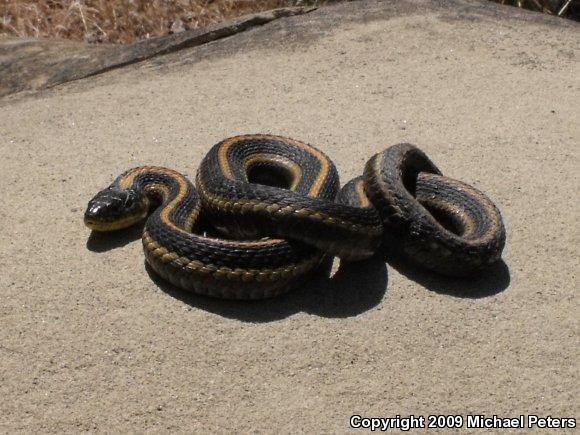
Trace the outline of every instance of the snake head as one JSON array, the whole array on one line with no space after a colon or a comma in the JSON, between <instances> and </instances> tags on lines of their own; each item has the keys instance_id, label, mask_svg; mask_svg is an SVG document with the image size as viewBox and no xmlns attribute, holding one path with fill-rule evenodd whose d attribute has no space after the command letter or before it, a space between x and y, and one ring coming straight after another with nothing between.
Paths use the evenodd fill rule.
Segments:
<instances>
[{"instance_id":1,"label":"snake head","mask_svg":"<svg viewBox=\"0 0 580 435\"><path fill-rule=\"evenodd\" d=\"M86 226L95 231L111 231L126 228L145 218L149 209L149 200L145 195L133 189L128 189L122 190L114 187L110 187L97 193L89 202L84 215L84 221Z\"/></svg>"}]
</instances>

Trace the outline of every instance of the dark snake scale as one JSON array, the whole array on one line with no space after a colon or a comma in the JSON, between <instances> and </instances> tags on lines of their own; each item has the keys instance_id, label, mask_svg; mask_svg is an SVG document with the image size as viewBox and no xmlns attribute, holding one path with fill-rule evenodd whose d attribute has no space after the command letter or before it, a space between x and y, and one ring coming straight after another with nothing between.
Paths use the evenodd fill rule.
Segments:
<instances>
[{"instance_id":1,"label":"dark snake scale","mask_svg":"<svg viewBox=\"0 0 580 435\"><path fill-rule=\"evenodd\" d=\"M101 191L89 202L85 215L85 225L96 231L112 231L126 228L146 218L143 240L146 261L157 274L178 287L200 294L229 299L257 299L275 296L297 286L314 272L325 255L337 256L344 260L355 261L370 257L383 245L392 245L409 260L439 273L454 276L471 275L499 260L505 241L505 231L499 211L489 199L471 186L443 176L423 152L409 144L395 145L369 159L363 176L353 179L340 190L337 170L331 160L315 147L292 139L269 135L246 135L229 138L213 146L201 163L196 179L196 187L182 174L166 168L151 166L137 167L122 174L107 188Z\"/></svg>"}]
</instances>

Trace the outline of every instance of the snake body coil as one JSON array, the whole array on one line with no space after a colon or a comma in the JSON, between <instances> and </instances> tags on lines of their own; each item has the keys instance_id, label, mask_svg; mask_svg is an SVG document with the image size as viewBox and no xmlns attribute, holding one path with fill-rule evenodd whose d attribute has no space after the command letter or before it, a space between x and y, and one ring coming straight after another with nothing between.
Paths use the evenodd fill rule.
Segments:
<instances>
[{"instance_id":1,"label":"snake body coil","mask_svg":"<svg viewBox=\"0 0 580 435\"><path fill-rule=\"evenodd\" d=\"M499 210L485 195L467 184L445 177L421 150L409 144L397 144L371 158L366 165L364 173L366 192L384 221L387 243L410 260L436 272L451 276L466 276L485 268L499 259L505 243L505 230Z\"/></svg>"},{"instance_id":2,"label":"snake body coil","mask_svg":"<svg viewBox=\"0 0 580 435\"><path fill-rule=\"evenodd\" d=\"M89 202L85 216L85 225L96 231L111 231L127 227L148 216L142 239L147 262L156 273L178 287L201 294L230 299L256 299L275 296L296 286L314 272L326 253L349 260L359 260L371 256L381 243L395 243L408 258L430 269L449 275L464 275L474 272L499 259L505 240L505 231L497 208L482 194L468 185L441 176L437 169L419 149L401 143L374 157L368 162L363 176L350 181L340 190L336 168L326 155L310 145L287 138L269 135L245 135L227 139L214 146L204 158L197 175L197 189L181 174L169 169L152 166L137 167L124 173ZM212 237L204 232L201 216L210 223L217 235Z\"/></svg>"},{"instance_id":3,"label":"snake body coil","mask_svg":"<svg viewBox=\"0 0 580 435\"><path fill-rule=\"evenodd\" d=\"M369 257L374 253L383 231L382 223L375 209L369 206L361 207L361 199L353 206L346 201L337 204L335 200L339 187L338 174L332 161L323 153L310 145L283 137L264 135L234 137L221 142L212 148L201 163L197 178L197 183L205 211L219 229L236 237L252 238L266 236L277 236L301 241L344 259L355 260ZM251 183L252 172L258 169L269 169L270 174L278 174L281 187Z\"/></svg>"}]
</instances>

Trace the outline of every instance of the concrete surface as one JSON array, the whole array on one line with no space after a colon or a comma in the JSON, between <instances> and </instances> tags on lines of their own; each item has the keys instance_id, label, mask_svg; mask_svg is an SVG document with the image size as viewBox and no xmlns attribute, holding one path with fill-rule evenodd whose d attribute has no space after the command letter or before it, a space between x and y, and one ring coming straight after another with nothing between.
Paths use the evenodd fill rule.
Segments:
<instances>
[{"instance_id":1,"label":"concrete surface","mask_svg":"<svg viewBox=\"0 0 580 435\"><path fill-rule=\"evenodd\" d=\"M459 1L431 2L386 2L364 1L323 8L305 15L280 19L231 37L34 94L18 94L2 99L0 110L1 169L3 176L0 243L0 319L0 430L7 432L176 432L345 433L351 415L378 416L446 414L547 415L579 418L578 189L578 146L580 139L580 28L577 24L486 3ZM138 229L117 240L91 237L81 218L87 199L127 167L144 164L165 165L193 175L206 150L224 137L249 132L278 133L316 144L333 158L344 182L360 173L370 155L398 141L412 141L425 150L446 174L477 186L499 204L507 225L508 239L503 262L485 277L474 281L450 281L400 265L386 265L378 260L342 268L331 278L319 277L304 288L277 299L260 303L234 303L197 297L177 291L150 277L144 267Z\"/></svg>"}]
</instances>

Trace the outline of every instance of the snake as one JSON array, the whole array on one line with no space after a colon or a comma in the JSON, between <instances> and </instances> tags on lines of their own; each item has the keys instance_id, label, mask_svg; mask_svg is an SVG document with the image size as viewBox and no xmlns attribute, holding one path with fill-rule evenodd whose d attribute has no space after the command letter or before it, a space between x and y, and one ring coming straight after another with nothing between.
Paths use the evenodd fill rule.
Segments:
<instances>
[{"instance_id":1,"label":"snake","mask_svg":"<svg viewBox=\"0 0 580 435\"><path fill-rule=\"evenodd\" d=\"M469 185L443 176L422 151L410 144L398 144L372 157L368 162L362 175L351 180L341 188L337 169L329 157L312 145L283 136L254 134L230 137L214 145L202 160L193 183L179 171L159 166L140 166L125 171L89 201L84 216L84 224L95 232L113 232L127 228L145 220L142 239L146 262L157 275L179 288L203 295L226 299L262 299L277 296L299 286L314 275L325 257L337 256L344 261L360 261L373 256L384 244L396 244L409 260L441 274L456 276L473 274L498 260L505 242L505 229L498 209L486 196Z\"/></svg>"}]
</instances>

